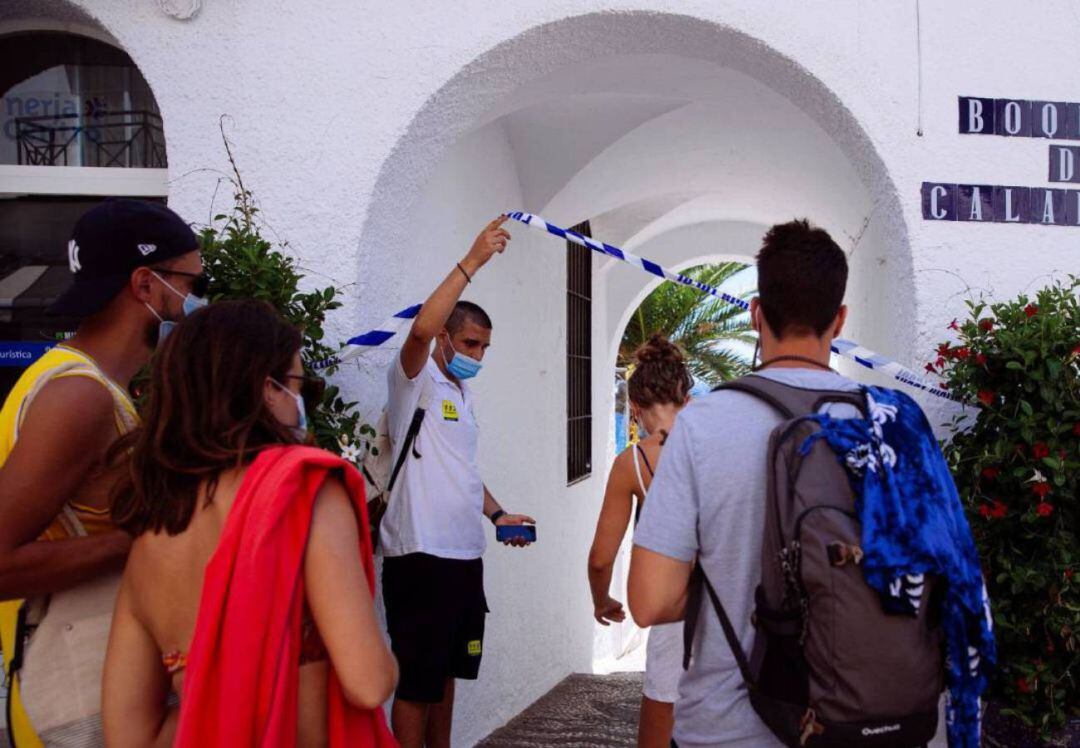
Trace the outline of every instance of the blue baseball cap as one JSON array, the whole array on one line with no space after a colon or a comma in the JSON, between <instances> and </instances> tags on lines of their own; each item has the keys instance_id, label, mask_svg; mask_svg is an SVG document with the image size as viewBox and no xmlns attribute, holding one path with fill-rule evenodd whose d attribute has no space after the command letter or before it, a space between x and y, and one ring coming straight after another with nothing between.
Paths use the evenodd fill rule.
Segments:
<instances>
[{"instance_id":1,"label":"blue baseball cap","mask_svg":"<svg viewBox=\"0 0 1080 748\"><path fill-rule=\"evenodd\" d=\"M133 271L139 267L153 265L199 249L199 243L194 231L182 218L163 204L133 199L112 198L89 210L76 223L68 248L69 265L74 277L73 285L48 308L50 314L81 318L95 314L107 306L129 280Z\"/></svg>"}]
</instances>

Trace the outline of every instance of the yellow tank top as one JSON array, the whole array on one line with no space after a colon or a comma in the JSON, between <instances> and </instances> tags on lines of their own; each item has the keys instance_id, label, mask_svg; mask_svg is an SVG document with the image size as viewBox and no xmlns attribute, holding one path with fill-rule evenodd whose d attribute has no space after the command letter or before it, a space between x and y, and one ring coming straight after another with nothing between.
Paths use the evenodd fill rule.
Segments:
<instances>
[{"instance_id":1,"label":"yellow tank top","mask_svg":"<svg viewBox=\"0 0 1080 748\"><path fill-rule=\"evenodd\" d=\"M25 371L12 389L0 410L0 469L15 446L19 430L31 402L45 384L54 379L77 376L93 379L108 389L114 400L114 415L118 436L129 432L137 422L136 410L126 390L105 375L91 357L81 351L59 344L48 351ZM65 505L63 510L41 536L44 541L101 533L113 529L108 510L89 507L72 500Z\"/></svg>"},{"instance_id":2,"label":"yellow tank top","mask_svg":"<svg viewBox=\"0 0 1080 748\"><path fill-rule=\"evenodd\" d=\"M114 398L114 415L118 436L127 433L137 424L137 412L126 390L108 378L89 355L60 344L51 349L22 374L0 409L0 469L17 442L18 433L32 400L49 381L57 378L80 376L91 378L107 388ZM9 736L19 748L44 748L29 719L22 704L18 675L11 672L11 654L16 648L16 641L21 635L17 623L22 600L0 601L0 647L3 651L4 669L9 685L7 712ZM71 500L67 504L38 540L53 540L100 533L113 529L108 509L99 510Z\"/></svg>"}]
</instances>

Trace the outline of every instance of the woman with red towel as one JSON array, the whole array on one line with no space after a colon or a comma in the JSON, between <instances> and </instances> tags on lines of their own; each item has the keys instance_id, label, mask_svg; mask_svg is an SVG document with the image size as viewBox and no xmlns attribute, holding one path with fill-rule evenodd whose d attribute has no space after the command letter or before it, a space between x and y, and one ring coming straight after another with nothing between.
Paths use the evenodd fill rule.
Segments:
<instances>
[{"instance_id":1,"label":"woman with red towel","mask_svg":"<svg viewBox=\"0 0 1080 748\"><path fill-rule=\"evenodd\" d=\"M125 460L113 504L114 520L136 537L119 592L105 667L102 716L109 746L394 746L381 707L396 686L397 666L378 629L373 602L374 574L362 480L354 467L328 452L301 445L308 431L303 395L316 395L322 382L305 377L300 358L301 334L261 301L233 301L214 304L189 316L164 342L154 366L143 422L114 452Z\"/></svg>"}]
</instances>

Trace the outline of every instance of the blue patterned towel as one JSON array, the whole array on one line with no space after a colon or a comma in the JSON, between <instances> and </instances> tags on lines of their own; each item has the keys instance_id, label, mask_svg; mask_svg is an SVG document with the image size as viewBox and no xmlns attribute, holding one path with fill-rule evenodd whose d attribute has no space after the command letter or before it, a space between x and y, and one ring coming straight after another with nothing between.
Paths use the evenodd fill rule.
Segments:
<instances>
[{"instance_id":1,"label":"blue patterned towel","mask_svg":"<svg viewBox=\"0 0 1080 748\"><path fill-rule=\"evenodd\" d=\"M856 507L862 527L863 570L867 583L881 594L886 612L917 614L925 575L934 575L947 583L940 616L946 641L947 727L950 748L978 748L980 741L980 696L986 688L996 657L989 603L974 541L950 472L926 418L919 406L908 395L891 389L864 387L868 418L837 419L823 414L812 417L821 427L801 448L805 455L816 440L825 439L847 470L856 494Z\"/></svg>"}]
</instances>

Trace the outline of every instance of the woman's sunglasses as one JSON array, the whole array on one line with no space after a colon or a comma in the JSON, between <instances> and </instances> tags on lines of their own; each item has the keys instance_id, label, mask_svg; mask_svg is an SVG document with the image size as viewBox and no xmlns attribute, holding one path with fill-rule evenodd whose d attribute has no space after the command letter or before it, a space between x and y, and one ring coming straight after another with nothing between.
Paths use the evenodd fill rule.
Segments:
<instances>
[{"instance_id":1,"label":"woman's sunglasses","mask_svg":"<svg viewBox=\"0 0 1080 748\"><path fill-rule=\"evenodd\" d=\"M191 284L191 293L196 296L204 298L209 288L210 278L204 273L195 273L155 267L154 271L161 274L184 276L192 279Z\"/></svg>"}]
</instances>

